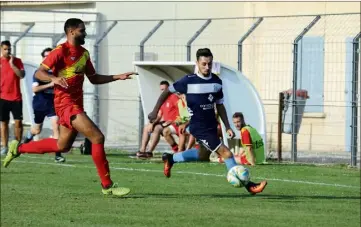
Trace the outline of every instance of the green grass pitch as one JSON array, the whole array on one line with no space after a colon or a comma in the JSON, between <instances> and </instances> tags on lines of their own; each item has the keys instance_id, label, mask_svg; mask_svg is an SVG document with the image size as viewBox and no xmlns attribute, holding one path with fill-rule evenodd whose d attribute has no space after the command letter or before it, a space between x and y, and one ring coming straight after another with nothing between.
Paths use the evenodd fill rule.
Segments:
<instances>
[{"instance_id":1,"label":"green grass pitch","mask_svg":"<svg viewBox=\"0 0 361 227\"><path fill-rule=\"evenodd\" d=\"M210 163L192 163L178 164L174 166L171 179L164 178L162 171L163 166L158 157L150 161L145 161L129 158L126 153L113 150L108 152L112 178L121 185L132 189L131 194L124 198L105 197L101 193L99 179L90 156L75 154L66 155L67 160L66 164L55 164L52 155L22 155L7 168L1 167L1 227L30 226L62 227L67 226L97 226L101 227L114 226L170 226L208 226L263 226L267 227L298 226L335 226L360 227L360 169L350 169L341 165L323 166L288 164L272 164L250 167L251 178L256 181L267 179L269 183L263 194L251 196L242 188L234 188L227 183L225 165Z\"/></svg>"}]
</instances>

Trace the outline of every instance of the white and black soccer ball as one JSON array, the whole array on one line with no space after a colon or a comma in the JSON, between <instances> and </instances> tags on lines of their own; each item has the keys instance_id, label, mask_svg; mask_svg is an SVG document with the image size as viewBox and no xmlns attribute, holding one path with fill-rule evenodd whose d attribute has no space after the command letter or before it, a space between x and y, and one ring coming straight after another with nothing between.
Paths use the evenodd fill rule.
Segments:
<instances>
[{"instance_id":1,"label":"white and black soccer ball","mask_svg":"<svg viewBox=\"0 0 361 227\"><path fill-rule=\"evenodd\" d=\"M233 167L228 171L227 176L227 180L232 186L237 187L243 187L248 184L249 180L250 182L250 177L249 170L241 165L238 165Z\"/></svg>"}]
</instances>

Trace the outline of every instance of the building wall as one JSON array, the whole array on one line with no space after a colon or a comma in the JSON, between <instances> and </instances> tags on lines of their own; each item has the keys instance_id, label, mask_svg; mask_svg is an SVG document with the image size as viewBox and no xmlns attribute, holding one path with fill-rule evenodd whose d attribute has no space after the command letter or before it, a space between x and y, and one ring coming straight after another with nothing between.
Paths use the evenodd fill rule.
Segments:
<instances>
[{"instance_id":1,"label":"building wall","mask_svg":"<svg viewBox=\"0 0 361 227\"><path fill-rule=\"evenodd\" d=\"M345 96L344 92L345 84L345 38L355 36L360 29L359 15L351 16L329 16L320 19L307 36L325 37L324 56L324 113L309 113L304 117L299 137L299 149L304 150L331 151L345 151ZM303 29L313 20L314 16L303 17L266 18L244 43L243 72L256 86L264 101L267 114L269 135L273 136L271 146L276 146L277 115L278 92L292 88L292 42ZM280 15L325 14L355 12L359 9L360 3L337 3L329 2L303 3L299 2L295 3L242 3L185 3L118 3L120 7L112 7L112 3L96 3L97 10L103 14L105 20L143 18L161 19L166 18L202 18L276 16ZM240 38L255 21L254 18L235 20L213 20L192 45L192 61L197 48L207 46L211 48L216 59L237 68L237 43ZM150 54L157 53L156 60L179 61L186 60L186 50L185 45L189 39L203 24L206 20L194 20L190 21L166 21L146 44L145 51ZM102 49L102 56L118 56L108 61L108 72L127 65L131 66L131 61L135 58L134 53L139 51L139 43L158 21L150 22L120 22L107 37L107 43L102 44L112 47L109 53L107 48ZM128 83L113 96L125 97L129 94L134 97L137 93L136 89L131 91L127 90ZM284 150L290 149L290 135L284 135ZM110 114L118 108L115 104L110 111L104 110ZM106 59L100 64L104 68L107 64Z\"/></svg>"},{"instance_id":2,"label":"building wall","mask_svg":"<svg viewBox=\"0 0 361 227\"><path fill-rule=\"evenodd\" d=\"M29 31L29 34L35 33L46 34L50 36L40 38L38 37L26 36L19 41L16 46L16 56L21 58L25 62L34 65L39 65L42 59L40 55L43 49L53 46L51 36L56 35L63 34L64 21L71 17L78 17L84 20L96 20L96 13L93 4L79 4L67 3L67 4L56 2L47 3L43 2L34 3L28 2L23 7L17 3L12 4L11 2L6 4L2 2L2 8L4 11L1 11L1 40L9 39L13 45L18 37L14 35L8 37L7 33L12 32L21 33L28 27L27 23L35 22L35 26ZM86 94L84 97L85 107L88 114L93 115L93 95L87 95L93 93L94 87L87 80L85 83L84 90ZM28 116L27 106L23 105L24 118L24 122L29 123L32 116ZM88 33L91 34L95 33L95 23L88 25ZM87 42L85 47L92 51L92 42ZM49 13L50 10L58 10L64 12L54 13ZM64 42L66 38L62 38L58 43ZM22 85L22 90L23 96L26 95ZM45 126L50 125L46 122ZM73 13L71 12L82 12L80 13ZM13 9L10 11L5 11L10 9ZM28 76L33 77L30 74Z\"/></svg>"},{"instance_id":3,"label":"building wall","mask_svg":"<svg viewBox=\"0 0 361 227\"><path fill-rule=\"evenodd\" d=\"M178 19L172 21L166 20L156 33L147 42L145 48L147 60L178 61L186 61L186 43L205 22L205 18L220 18L243 17L242 19L231 19L213 20L193 43L191 56L193 61L197 47L211 47L216 59L237 69L237 42L257 19L250 17L271 16L293 16L291 17L275 17L265 18L257 28L243 43L243 72L256 86L264 102L267 115L269 137L271 148L276 147L277 115L278 93L292 87L293 40L314 18L314 16L297 17L293 15L303 15L360 12L360 2L229 2L225 3L215 2L139 2L98 2L93 4L39 6L42 9L77 10L101 13L99 30L93 22L87 27L99 36L115 20L120 20L100 44L98 72L106 74L112 74L133 70L132 60L139 59L139 43L161 19ZM299 139L299 149L304 150L327 151L345 151L345 92L346 51L345 42L346 38L355 36L360 30L359 15L323 16L306 35L312 37L324 37L324 113L308 113L303 119ZM100 98L100 125L107 137L108 144L137 145L138 131L138 91L136 79L135 80L99 86ZM2 16L2 21L49 21L46 28L53 32L61 32L62 24L54 21L64 21L69 15L17 14L5 12ZM29 41L23 40L23 48L19 48L20 53L27 56L36 55L38 50L28 53L31 47L41 46L46 40L38 39ZM284 135L284 150L290 149L290 135ZM81 15L84 20L93 20L95 15ZM91 51L94 40L88 39L88 47ZM134 19L149 19L153 21L130 21ZM179 20L191 18L199 20ZM31 61L40 61L34 57Z\"/></svg>"}]
</instances>

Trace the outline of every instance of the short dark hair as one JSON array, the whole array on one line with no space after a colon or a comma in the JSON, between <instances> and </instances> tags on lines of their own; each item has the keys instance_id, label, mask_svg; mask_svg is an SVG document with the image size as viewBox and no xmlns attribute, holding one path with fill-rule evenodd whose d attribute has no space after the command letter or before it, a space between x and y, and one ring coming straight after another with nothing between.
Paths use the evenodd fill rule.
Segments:
<instances>
[{"instance_id":1,"label":"short dark hair","mask_svg":"<svg viewBox=\"0 0 361 227\"><path fill-rule=\"evenodd\" d=\"M160 85L164 85L169 86L169 82L165 80L164 80L160 82Z\"/></svg>"},{"instance_id":2,"label":"short dark hair","mask_svg":"<svg viewBox=\"0 0 361 227\"><path fill-rule=\"evenodd\" d=\"M43 59L46 52L51 52L52 50L52 48L48 47L49 48L45 48L41 53L41 57L42 55Z\"/></svg>"},{"instance_id":3,"label":"short dark hair","mask_svg":"<svg viewBox=\"0 0 361 227\"><path fill-rule=\"evenodd\" d=\"M199 59L199 58L203 56L204 57L212 57L213 59L213 55L211 51L209 50L211 49L205 48L200 48L202 49L198 49L196 53L196 57L198 61Z\"/></svg>"},{"instance_id":4,"label":"short dark hair","mask_svg":"<svg viewBox=\"0 0 361 227\"><path fill-rule=\"evenodd\" d=\"M4 46L5 45L10 47L11 45L10 41L9 40L5 40L1 42L1 46Z\"/></svg>"},{"instance_id":5,"label":"short dark hair","mask_svg":"<svg viewBox=\"0 0 361 227\"><path fill-rule=\"evenodd\" d=\"M67 34L69 28L77 28L80 24L84 24L84 23L81 19L77 18L70 18L65 22L64 27L64 32Z\"/></svg>"},{"instance_id":6,"label":"short dark hair","mask_svg":"<svg viewBox=\"0 0 361 227\"><path fill-rule=\"evenodd\" d=\"M244 121L244 117L242 112L235 112L232 117L235 118L239 118Z\"/></svg>"}]
</instances>

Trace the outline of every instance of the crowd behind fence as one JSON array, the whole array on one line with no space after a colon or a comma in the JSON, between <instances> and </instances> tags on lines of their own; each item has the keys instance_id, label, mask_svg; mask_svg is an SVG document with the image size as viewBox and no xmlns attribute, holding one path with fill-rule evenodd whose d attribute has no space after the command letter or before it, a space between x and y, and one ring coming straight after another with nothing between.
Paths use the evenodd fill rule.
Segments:
<instances>
[{"instance_id":1,"label":"crowd behind fence","mask_svg":"<svg viewBox=\"0 0 361 227\"><path fill-rule=\"evenodd\" d=\"M292 88L307 90L310 98L307 100L299 134L294 133L294 126L291 134L282 134L282 157L287 160L313 162L321 158L321 161L335 161L339 159L350 161L352 156L352 164L356 165L355 157L360 154L360 73L359 66L360 44L360 14L346 14L291 16L225 19L209 18L203 20L101 21L95 16L83 15L86 22L88 36L85 47L90 51L95 67L103 73L133 69L133 60L158 61L195 61L195 50L201 47L211 48L216 60L240 70L254 85L262 98L267 117L268 158L276 158L278 133L279 93ZM136 150L139 145L139 125L142 120L139 111L139 93L136 80L125 84L112 84L95 87L86 81L85 88L85 103L87 111L107 135L107 146L131 150ZM1 21L1 40L8 39L13 43L16 55L26 62L39 65L41 50L49 46L55 46L64 41L62 16L56 21L38 21L30 15L22 23ZM290 111L296 116L298 106L294 100Z\"/></svg>"}]
</instances>

